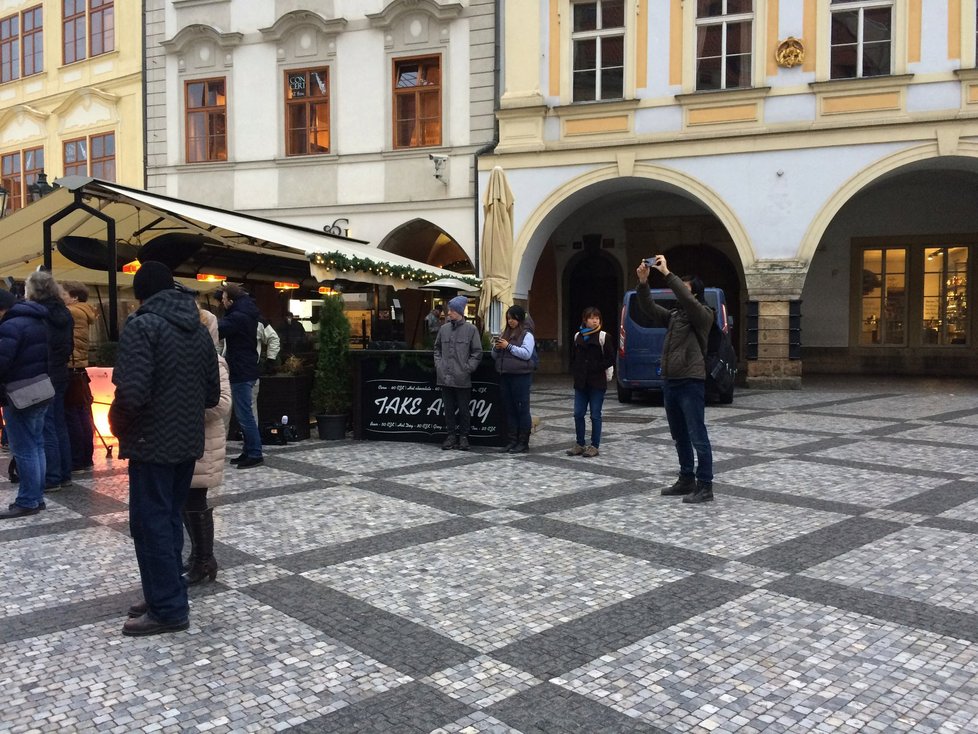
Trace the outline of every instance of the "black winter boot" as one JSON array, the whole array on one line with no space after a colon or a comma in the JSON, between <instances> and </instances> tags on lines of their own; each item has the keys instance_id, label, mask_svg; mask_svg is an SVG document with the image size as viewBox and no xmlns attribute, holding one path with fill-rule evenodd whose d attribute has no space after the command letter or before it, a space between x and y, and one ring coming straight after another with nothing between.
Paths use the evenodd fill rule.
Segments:
<instances>
[{"instance_id":1,"label":"black winter boot","mask_svg":"<svg viewBox=\"0 0 978 734\"><path fill-rule=\"evenodd\" d=\"M514 431L509 431L507 435L507 442L503 447L499 449L498 453L509 453L511 449L515 447L518 442L517 433Z\"/></svg>"},{"instance_id":2,"label":"black winter boot","mask_svg":"<svg viewBox=\"0 0 978 734\"><path fill-rule=\"evenodd\" d=\"M710 502L714 500L712 488L712 482L704 482L697 480L695 491L691 494L683 498L682 502L689 504Z\"/></svg>"},{"instance_id":3,"label":"black winter boot","mask_svg":"<svg viewBox=\"0 0 978 734\"><path fill-rule=\"evenodd\" d=\"M668 488L662 490L660 494L663 496L670 496L687 495L693 493L696 488L696 482L694 476L688 475L680 474L678 478L674 484Z\"/></svg>"},{"instance_id":4,"label":"black winter boot","mask_svg":"<svg viewBox=\"0 0 978 734\"><path fill-rule=\"evenodd\" d=\"M444 450L450 450L456 448L456 438L454 433L449 433L443 443L441 448Z\"/></svg>"},{"instance_id":5,"label":"black winter boot","mask_svg":"<svg viewBox=\"0 0 978 734\"><path fill-rule=\"evenodd\" d=\"M507 452L511 454L524 453L528 452L528 446L530 431L519 431L516 444Z\"/></svg>"},{"instance_id":6,"label":"black winter boot","mask_svg":"<svg viewBox=\"0 0 978 734\"><path fill-rule=\"evenodd\" d=\"M195 548L196 550L196 542L193 529L188 515L188 511L184 510L182 513L183 524L190 539L191 543L190 554L183 565L183 571L185 575L195 564L196 560ZM142 615L133 615L137 617Z\"/></svg>"},{"instance_id":7,"label":"black winter boot","mask_svg":"<svg viewBox=\"0 0 978 734\"><path fill-rule=\"evenodd\" d=\"M187 585L195 585L205 580L214 581L218 571L218 565L213 554L214 533L213 514L213 507L202 511L184 513L191 530L190 534L193 547L192 555L194 562L187 572Z\"/></svg>"}]
</instances>

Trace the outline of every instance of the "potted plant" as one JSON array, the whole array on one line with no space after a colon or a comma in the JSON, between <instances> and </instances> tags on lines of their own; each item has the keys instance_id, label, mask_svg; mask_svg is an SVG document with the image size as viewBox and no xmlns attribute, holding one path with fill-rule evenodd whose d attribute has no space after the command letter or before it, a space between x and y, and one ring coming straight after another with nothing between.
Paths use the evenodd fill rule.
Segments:
<instances>
[{"instance_id":1,"label":"potted plant","mask_svg":"<svg viewBox=\"0 0 978 734\"><path fill-rule=\"evenodd\" d=\"M328 296L323 300L319 318L318 351L312 391L312 403L315 411L320 438L332 440L344 438L351 404L351 374L349 348L351 332L349 323L343 309L341 296Z\"/></svg>"}]
</instances>

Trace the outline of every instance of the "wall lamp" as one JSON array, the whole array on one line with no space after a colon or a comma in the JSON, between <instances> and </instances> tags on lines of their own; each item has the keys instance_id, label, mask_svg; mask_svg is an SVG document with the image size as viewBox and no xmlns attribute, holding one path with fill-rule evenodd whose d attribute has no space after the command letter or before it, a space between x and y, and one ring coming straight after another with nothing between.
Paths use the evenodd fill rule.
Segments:
<instances>
[{"instance_id":1,"label":"wall lamp","mask_svg":"<svg viewBox=\"0 0 978 734\"><path fill-rule=\"evenodd\" d=\"M60 186L48 184L46 173L42 170L37 175L36 181L28 186L28 192L31 203L37 201Z\"/></svg>"},{"instance_id":2,"label":"wall lamp","mask_svg":"<svg viewBox=\"0 0 978 734\"><path fill-rule=\"evenodd\" d=\"M7 208L9 193L6 188L0 185L0 219L2 219L6 212Z\"/></svg>"}]
</instances>

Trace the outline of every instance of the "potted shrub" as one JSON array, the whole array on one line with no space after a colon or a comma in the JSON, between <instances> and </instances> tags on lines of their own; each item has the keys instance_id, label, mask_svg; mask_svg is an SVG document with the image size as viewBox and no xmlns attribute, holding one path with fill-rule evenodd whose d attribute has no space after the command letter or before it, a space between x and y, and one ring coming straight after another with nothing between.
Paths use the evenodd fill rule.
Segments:
<instances>
[{"instance_id":1,"label":"potted shrub","mask_svg":"<svg viewBox=\"0 0 978 734\"><path fill-rule=\"evenodd\" d=\"M312 403L315 410L320 439L344 439L351 405L351 371L349 353L349 345L351 333L349 322L343 310L343 303L340 296L328 296L323 300L319 319L318 350L312 390Z\"/></svg>"}]
</instances>

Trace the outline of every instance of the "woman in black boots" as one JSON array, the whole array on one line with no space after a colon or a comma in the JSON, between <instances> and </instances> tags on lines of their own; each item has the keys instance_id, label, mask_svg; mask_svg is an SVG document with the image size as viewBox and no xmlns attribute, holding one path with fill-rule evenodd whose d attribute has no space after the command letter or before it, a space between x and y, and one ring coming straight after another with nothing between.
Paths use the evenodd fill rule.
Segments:
<instances>
[{"instance_id":1,"label":"woman in black boots","mask_svg":"<svg viewBox=\"0 0 978 734\"><path fill-rule=\"evenodd\" d=\"M214 535L213 508L207 506L207 490L223 483L226 448L226 438L225 419L231 410L231 394L227 363L223 357L218 356L221 385L221 397L217 405L205 411L205 448L203 456L196 462L191 487L183 512L184 523L191 541L191 551L185 569L188 586L216 579L218 565L213 553ZM218 339L218 321L210 312L200 309L201 321L208 330L217 349Z\"/></svg>"}]
</instances>

